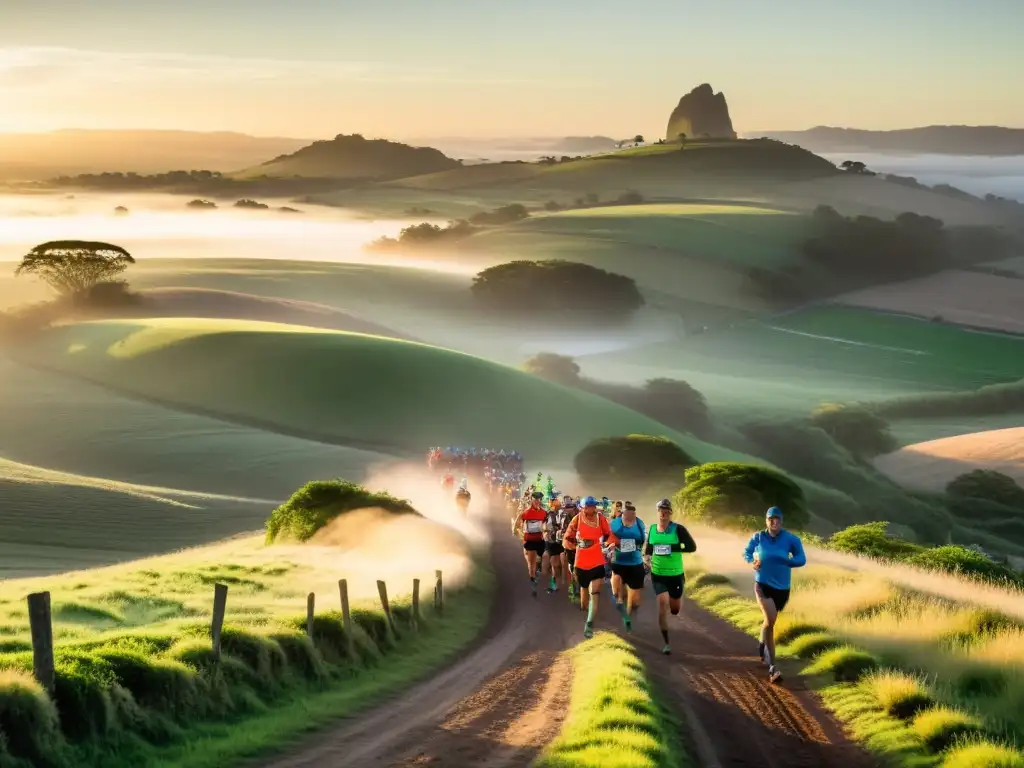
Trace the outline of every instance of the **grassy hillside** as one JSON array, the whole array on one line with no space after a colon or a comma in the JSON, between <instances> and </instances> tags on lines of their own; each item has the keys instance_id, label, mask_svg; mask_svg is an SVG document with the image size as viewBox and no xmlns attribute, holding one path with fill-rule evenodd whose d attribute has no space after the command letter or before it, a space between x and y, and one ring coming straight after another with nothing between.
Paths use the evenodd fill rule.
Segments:
<instances>
[{"instance_id":1,"label":"grassy hillside","mask_svg":"<svg viewBox=\"0 0 1024 768\"><path fill-rule=\"evenodd\" d=\"M110 387L232 420L337 443L418 452L427 444L504 445L522 450L532 461L563 460L595 437L632 432L667 433L696 456L704 459L731 454L686 436L672 434L657 423L611 403L475 357L415 343L284 325L196 319L156 319L145 321L92 322L53 328L17 352L27 362L85 378Z\"/></svg>"},{"instance_id":2,"label":"grassy hillside","mask_svg":"<svg viewBox=\"0 0 1024 768\"><path fill-rule=\"evenodd\" d=\"M634 379L659 375L674 375L687 380L706 394L712 405L742 413L752 408L803 414L813 405L826 400L864 400L904 393L966 389L1024 377L1024 337L978 332L907 317L827 304L766 320L750 321L728 329L687 337L679 341L578 358L586 373L628 366Z\"/></svg>"},{"instance_id":3,"label":"grassy hillside","mask_svg":"<svg viewBox=\"0 0 1024 768\"><path fill-rule=\"evenodd\" d=\"M261 537L233 541L160 558L41 579L9 580L0 585L0 659L1 763L12 768L102 766L106 768L161 764L195 768L227 765L277 747L303 731L339 717L416 681L449 659L476 635L488 615L491 573L477 567L473 586L463 586L475 553L459 533L412 515L390 519L366 510L353 523L373 533L358 547L313 543L302 546L263 546ZM48 695L32 677L32 654L24 599L28 593L50 591L56 653L56 688ZM443 617L433 610L428 590L421 602L422 620L413 624L410 595L413 577L430 586L437 568L444 572L447 598ZM216 663L211 651L212 596L217 583L229 586L222 658ZM375 597L377 577L386 580L394 618L392 633ZM338 604L338 578L348 578L353 625L344 626ZM307 635L306 593L315 594L313 632ZM396 560L382 565L378 554L385 540ZM422 544L431 541L427 557Z\"/></svg>"},{"instance_id":4,"label":"grassy hillside","mask_svg":"<svg viewBox=\"0 0 1024 768\"><path fill-rule=\"evenodd\" d=\"M1024 426L958 435L905 446L898 451L876 458L875 463L877 468L904 486L911 488L940 491L955 477L975 469L995 470L1014 478L1019 484L1024 483Z\"/></svg>"}]
</instances>

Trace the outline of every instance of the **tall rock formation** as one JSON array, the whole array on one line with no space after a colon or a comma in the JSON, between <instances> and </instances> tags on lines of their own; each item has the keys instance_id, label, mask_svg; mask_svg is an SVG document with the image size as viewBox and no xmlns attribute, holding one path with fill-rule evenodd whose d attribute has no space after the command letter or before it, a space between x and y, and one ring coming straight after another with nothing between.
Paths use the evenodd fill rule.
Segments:
<instances>
[{"instance_id":1,"label":"tall rock formation","mask_svg":"<svg viewBox=\"0 0 1024 768\"><path fill-rule=\"evenodd\" d=\"M700 85L681 98L669 119L666 134L666 140L672 141L677 139L680 133L685 133L688 138L701 138L706 137L735 139L737 135L733 127L724 93L715 93L710 84L705 83Z\"/></svg>"}]
</instances>

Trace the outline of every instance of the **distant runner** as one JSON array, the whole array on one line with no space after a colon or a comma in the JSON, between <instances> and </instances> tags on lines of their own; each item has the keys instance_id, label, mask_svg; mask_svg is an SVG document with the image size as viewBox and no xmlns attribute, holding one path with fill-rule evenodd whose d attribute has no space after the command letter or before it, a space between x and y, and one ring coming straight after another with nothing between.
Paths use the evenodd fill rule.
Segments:
<instances>
[{"instance_id":1,"label":"distant runner","mask_svg":"<svg viewBox=\"0 0 1024 768\"><path fill-rule=\"evenodd\" d=\"M632 619L640 605L646 574L642 553L646 536L646 525L636 515L636 507L628 503L619 516L611 521L611 532L619 539L614 548L612 571L612 588L617 607L621 614L627 631L632 631ZM617 501L615 506L621 506L622 502Z\"/></svg>"},{"instance_id":2,"label":"distant runner","mask_svg":"<svg viewBox=\"0 0 1024 768\"><path fill-rule=\"evenodd\" d=\"M533 596L537 595L537 581L538 563L545 549L544 536L542 529L546 514L542 504L544 494L540 491L534 491L531 495L531 501L529 506L517 515L513 522L513 532L518 535L522 534L524 554L528 568Z\"/></svg>"},{"instance_id":3,"label":"distant runner","mask_svg":"<svg viewBox=\"0 0 1024 768\"><path fill-rule=\"evenodd\" d=\"M611 529L607 518L598 511L598 502L593 496L587 496L583 501L583 509L570 521L563 540L563 546L568 550L576 550L574 571L581 590L581 607L588 611L583 635L588 638L593 637L593 623L600 600L600 593L605 574L605 557L601 544L603 539L606 544L615 544L617 540Z\"/></svg>"},{"instance_id":4,"label":"distant runner","mask_svg":"<svg viewBox=\"0 0 1024 768\"><path fill-rule=\"evenodd\" d=\"M669 499L662 499L657 505L659 519L656 525L648 529L644 560L651 572L651 581L658 600L659 625L664 642L662 652L667 655L671 652L668 633L668 611L674 616L679 615L685 580L683 554L695 552L698 547L685 527L672 521L672 507Z\"/></svg>"},{"instance_id":5,"label":"distant runner","mask_svg":"<svg viewBox=\"0 0 1024 768\"><path fill-rule=\"evenodd\" d=\"M550 573L549 593L557 593L559 581L568 588L569 579L566 553L562 541L569 522L576 513L576 508L572 497L567 495L563 499L561 506L548 512L544 525L546 554Z\"/></svg>"},{"instance_id":6,"label":"distant runner","mask_svg":"<svg viewBox=\"0 0 1024 768\"><path fill-rule=\"evenodd\" d=\"M783 519L781 509L773 506L766 511L766 530L754 533L744 551L743 556L747 563L751 563L755 572L754 583L755 596L764 616L758 649L761 660L769 666L769 680L774 683L782 679L781 671L774 666L775 654L774 627L779 613L783 611L790 597L791 569L806 565L806 556L800 537L783 529Z\"/></svg>"}]
</instances>

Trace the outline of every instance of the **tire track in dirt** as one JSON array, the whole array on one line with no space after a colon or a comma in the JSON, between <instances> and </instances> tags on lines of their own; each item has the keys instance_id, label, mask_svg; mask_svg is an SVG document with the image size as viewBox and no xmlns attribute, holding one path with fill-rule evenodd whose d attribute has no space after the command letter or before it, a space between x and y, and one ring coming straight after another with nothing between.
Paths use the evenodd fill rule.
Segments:
<instances>
[{"instance_id":1,"label":"tire track in dirt","mask_svg":"<svg viewBox=\"0 0 1024 768\"><path fill-rule=\"evenodd\" d=\"M848 737L788 664L780 664L787 675L779 685L768 682L766 669L756 656L756 641L733 626L686 600L681 617L669 619L673 655L662 656L656 618L650 610L634 624L635 645L664 702L683 715L701 764L718 768L748 766L762 768L865 768L876 763Z\"/></svg>"},{"instance_id":2,"label":"tire track in dirt","mask_svg":"<svg viewBox=\"0 0 1024 768\"><path fill-rule=\"evenodd\" d=\"M564 593L531 595L521 548L510 539L506 512L494 513L489 526L493 537L492 556L497 579L495 601L487 627L465 656L433 677L353 720L347 720L294 748L291 753L263 763L266 768L294 768L366 766L399 768L480 766L484 768L510 768L528 765L561 728L567 708L571 679L571 663L558 655L583 637L580 612L571 608Z\"/></svg>"}]
</instances>

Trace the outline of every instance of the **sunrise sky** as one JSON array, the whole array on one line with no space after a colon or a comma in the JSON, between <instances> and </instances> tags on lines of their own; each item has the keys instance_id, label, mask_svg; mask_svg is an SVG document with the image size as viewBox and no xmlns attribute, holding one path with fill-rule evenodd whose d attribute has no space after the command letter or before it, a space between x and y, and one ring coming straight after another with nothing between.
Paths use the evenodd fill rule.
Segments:
<instances>
[{"instance_id":1,"label":"sunrise sky","mask_svg":"<svg viewBox=\"0 0 1024 768\"><path fill-rule=\"evenodd\" d=\"M819 124L881 129L933 124L997 124L1024 127L1023 0L645 0L640 4L599 0L75 0L0 0L0 132L66 128L178 128L317 138L347 132L403 137L660 133L678 97L704 80L726 93L738 131L804 128Z\"/></svg>"}]
</instances>

